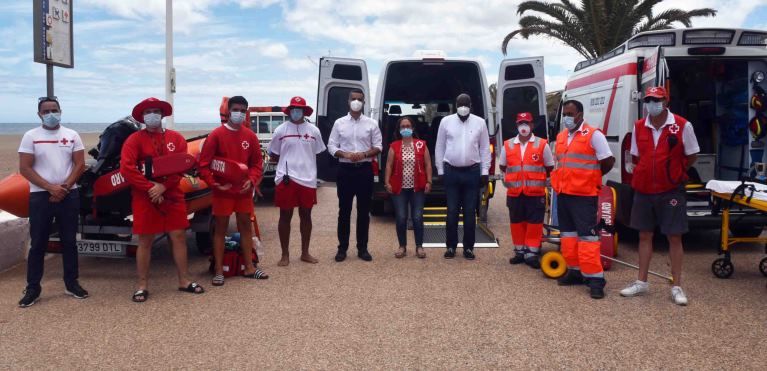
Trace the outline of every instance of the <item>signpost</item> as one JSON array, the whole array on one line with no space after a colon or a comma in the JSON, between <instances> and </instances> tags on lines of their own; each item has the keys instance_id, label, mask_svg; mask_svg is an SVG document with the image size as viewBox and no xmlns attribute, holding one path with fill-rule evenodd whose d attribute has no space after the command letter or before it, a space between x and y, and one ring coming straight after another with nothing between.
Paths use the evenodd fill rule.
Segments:
<instances>
[{"instance_id":1,"label":"signpost","mask_svg":"<svg viewBox=\"0 0 767 371\"><path fill-rule=\"evenodd\" d=\"M47 90L47 96L54 97L53 66L68 68L74 68L73 47L73 29L72 0L33 0L34 62L46 64Z\"/></svg>"}]
</instances>

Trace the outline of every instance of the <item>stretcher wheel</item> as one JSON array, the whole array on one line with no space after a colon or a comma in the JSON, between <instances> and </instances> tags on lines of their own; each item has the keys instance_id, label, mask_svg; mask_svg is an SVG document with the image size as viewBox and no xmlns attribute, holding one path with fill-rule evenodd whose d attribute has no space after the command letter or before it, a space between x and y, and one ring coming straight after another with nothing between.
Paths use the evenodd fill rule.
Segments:
<instances>
[{"instance_id":1,"label":"stretcher wheel","mask_svg":"<svg viewBox=\"0 0 767 371\"><path fill-rule=\"evenodd\" d=\"M715 260L712 264L711 268L714 275L718 278L724 279L731 277L734 272L734 267L731 261L724 258L720 258Z\"/></svg>"},{"instance_id":2,"label":"stretcher wheel","mask_svg":"<svg viewBox=\"0 0 767 371\"><path fill-rule=\"evenodd\" d=\"M759 268L761 272L764 276L767 276L767 258L764 258L760 261Z\"/></svg>"},{"instance_id":3,"label":"stretcher wheel","mask_svg":"<svg viewBox=\"0 0 767 371\"><path fill-rule=\"evenodd\" d=\"M545 276L552 279L556 279L562 277L566 273L567 269L566 261L561 253L557 251L549 251L542 256L541 261L541 269Z\"/></svg>"}]
</instances>

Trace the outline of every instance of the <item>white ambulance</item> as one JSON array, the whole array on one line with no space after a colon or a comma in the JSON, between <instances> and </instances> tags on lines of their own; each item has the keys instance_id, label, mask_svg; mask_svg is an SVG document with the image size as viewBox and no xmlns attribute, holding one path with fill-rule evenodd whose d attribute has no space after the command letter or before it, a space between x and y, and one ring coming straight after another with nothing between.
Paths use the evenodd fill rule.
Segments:
<instances>
[{"instance_id":1,"label":"white ambulance","mask_svg":"<svg viewBox=\"0 0 767 371\"><path fill-rule=\"evenodd\" d=\"M765 139L753 140L748 129L748 122L757 114L749 105L755 84L767 89L767 32L756 30L728 29L698 29L691 28L648 32L636 35L612 51L598 58L578 63L567 83L561 102L574 98L583 104L585 120L604 132L616 158L615 169L605 176L606 183L616 188L618 195L618 222L628 226L633 194L630 185L633 167L630 148L633 127L636 120L646 116L641 99L648 86L664 85L670 93L670 110L692 122L701 148L697 163L690 172L691 181L688 187L688 210L691 226L717 228L720 224L719 205L701 185L711 179L736 180L745 175L753 162L764 162ZM759 234L767 219L755 213L740 212L733 233L745 236ZM558 117L551 130L558 131L560 121Z\"/></svg>"}]
</instances>

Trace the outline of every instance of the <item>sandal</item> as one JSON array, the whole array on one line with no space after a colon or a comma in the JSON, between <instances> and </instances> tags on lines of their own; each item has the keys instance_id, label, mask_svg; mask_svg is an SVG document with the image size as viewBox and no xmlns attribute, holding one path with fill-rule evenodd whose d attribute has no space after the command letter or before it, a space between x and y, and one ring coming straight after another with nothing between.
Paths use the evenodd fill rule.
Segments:
<instances>
[{"instance_id":1,"label":"sandal","mask_svg":"<svg viewBox=\"0 0 767 371\"><path fill-rule=\"evenodd\" d=\"M418 246L420 247L416 247L416 256L421 259L427 258L423 248L423 247Z\"/></svg>"},{"instance_id":2,"label":"sandal","mask_svg":"<svg viewBox=\"0 0 767 371\"><path fill-rule=\"evenodd\" d=\"M213 286L223 286L225 282L225 278L223 275L219 274L218 274L216 275L215 275L211 282Z\"/></svg>"},{"instance_id":3,"label":"sandal","mask_svg":"<svg viewBox=\"0 0 767 371\"><path fill-rule=\"evenodd\" d=\"M196 294L201 294L205 292L204 288L202 286L195 282L191 282L186 288L179 287L178 290L181 291Z\"/></svg>"},{"instance_id":4,"label":"sandal","mask_svg":"<svg viewBox=\"0 0 767 371\"><path fill-rule=\"evenodd\" d=\"M148 290L142 289L135 291L132 297L132 301L137 303L141 303L145 302L148 298L149 294Z\"/></svg>"},{"instance_id":5,"label":"sandal","mask_svg":"<svg viewBox=\"0 0 767 371\"><path fill-rule=\"evenodd\" d=\"M242 276L248 278L253 279L268 279L269 277L270 276L258 268L257 267L255 272L251 274L245 274Z\"/></svg>"},{"instance_id":6,"label":"sandal","mask_svg":"<svg viewBox=\"0 0 767 371\"><path fill-rule=\"evenodd\" d=\"M398 251L395 253L395 257L398 258L402 258L406 256L407 256L407 251L406 247L400 247Z\"/></svg>"}]
</instances>

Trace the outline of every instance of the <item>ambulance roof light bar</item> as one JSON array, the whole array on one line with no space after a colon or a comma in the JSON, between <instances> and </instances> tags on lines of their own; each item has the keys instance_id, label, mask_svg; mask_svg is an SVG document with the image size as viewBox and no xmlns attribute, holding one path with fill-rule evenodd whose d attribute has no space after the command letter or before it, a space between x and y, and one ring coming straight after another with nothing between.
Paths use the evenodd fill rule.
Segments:
<instances>
[{"instance_id":1,"label":"ambulance roof light bar","mask_svg":"<svg viewBox=\"0 0 767 371\"><path fill-rule=\"evenodd\" d=\"M709 44L730 44L736 31L730 30L708 29L698 30L684 31L683 36L683 43L688 45Z\"/></svg>"},{"instance_id":2,"label":"ambulance roof light bar","mask_svg":"<svg viewBox=\"0 0 767 371\"><path fill-rule=\"evenodd\" d=\"M641 47L668 46L674 46L676 42L676 37L675 33L671 32L665 33L656 33L636 36L628 42L628 48L631 49Z\"/></svg>"},{"instance_id":3,"label":"ambulance roof light bar","mask_svg":"<svg viewBox=\"0 0 767 371\"><path fill-rule=\"evenodd\" d=\"M739 39L738 45L745 46L767 46L767 33L755 32L743 32Z\"/></svg>"}]
</instances>

